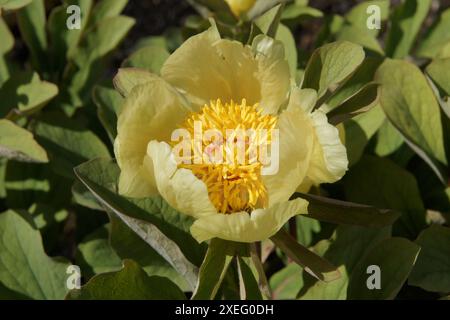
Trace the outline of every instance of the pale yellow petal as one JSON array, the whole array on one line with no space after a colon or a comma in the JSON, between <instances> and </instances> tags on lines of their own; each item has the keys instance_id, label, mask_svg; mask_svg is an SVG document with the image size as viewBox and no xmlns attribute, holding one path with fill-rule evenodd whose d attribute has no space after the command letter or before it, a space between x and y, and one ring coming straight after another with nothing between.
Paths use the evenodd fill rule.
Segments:
<instances>
[{"instance_id":1,"label":"pale yellow petal","mask_svg":"<svg viewBox=\"0 0 450 320\"><path fill-rule=\"evenodd\" d=\"M241 102L243 98L251 105L258 103L268 113L275 113L287 98L290 86L289 67L285 58L282 44L273 40L266 40L255 43L253 48L236 41L220 39L215 28L210 28L209 30L190 38L168 58L161 70L162 76L187 96L197 109L213 100L220 99L224 102Z\"/></svg>"},{"instance_id":2,"label":"pale yellow petal","mask_svg":"<svg viewBox=\"0 0 450 320\"><path fill-rule=\"evenodd\" d=\"M346 149L341 141L338 128L328 123L327 115L320 109L315 111L311 114L311 118L314 125L315 134L314 139L314 147L311 159L311 164L308 170L307 175L316 185L322 183L332 183L340 180L348 169L348 161Z\"/></svg>"},{"instance_id":3,"label":"pale yellow petal","mask_svg":"<svg viewBox=\"0 0 450 320\"><path fill-rule=\"evenodd\" d=\"M298 187L304 180L310 161L313 144L313 129L312 124L307 114L300 107L295 109L283 111L279 117L278 123L279 133L279 163L278 172L273 175L264 175L262 178L268 192L269 200L269 207L276 203L288 200ZM276 151L271 156L274 160L276 156Z\"/></svg>"},{"instance_id":4,"label":"pale yellow petal","mask_svg":"<svg viewBox=\"0 0 450 320\"><path fill-rule=\"evenodd\" d=\"M312 112L317 102L318 97L317 92L316 90L312 89L304 89L294 88L291 93L289 108L299 107L302 108L305 112L310 113Z\"/></svg>"},{"instance_id":5,"label":"pale yellow petal","mask_svg":"<svg viewBox=\"0 0 450 320\"><path fill-rule=\"evenodd\" d=\"M132 197L146 197L154 194L155 189L151 180L151 175L142 167L148 144L152 139L169 140L173 130L184 118L190 111L183 97L173 88L161 78L156 78L146 83L134 87L125 101L122 111L118 119L118 133L114 146L116 158L121 170L119 181L119 192L124 195Z\"/></svg>"},{"instance_id":6,"label":"pale yellow petal","mask_svg":"<svg viewBox=\"0 0 450 320\"><path fill-rule=\"evenodd\" d=\"M267 209L257 209L250 213L242 212L230 214L217 214L203 217L195 221L190 230L192 235L199 243L213 238L220 238L225 240L249 243L264 240L272 236L281 229L282 226L292 217L298 214L303 214L307 212L308 202L302 199L295 199L295 200L279 203Z\"/></svg>"},{"instance_id":7,"label":"pale yellow petal","mask_svg":"<svg viewBox=\"0 0 450 320\"><path fill-rule=\"evenodd\" d=\"M296 191L297 192L304 193L308 193L313 185L314 185L312 181L312 180L307 177L305 177L305 178L301 184L298 187Z\"/></svg>"},{"instance_id":8,"label":"pale yellow petal","mask_svg":"<svg viewBox=\"0 0 450 320\"><path fill-rule=\"evenodd\" d=\"M194 175L190 170L177 168L176 160L169 145L164 142L151 141L148 145L148 158L145 162L145 166L153 166L149 170L153 170L155 182L160 195L174 208L185 214L198 218L217 213L215 208L209 199L208 192L205 184Z\"/></svg>"},{"instance_id":9,"label":"pale yellow petal","mask_svg":"<svg viewBox=\"0 0 450 320\"><path fill-rule=\"evenodd\" d=\"M184 42L166 61L161 69L161 76L185 94L194 105L200 107L214 99L222 98L231 96L231 90L229 80L226 76L227 72L226 67L214 46L217 41L220 40L220 36L215 28L212 27L204 32L191 37Z\"/></svg>"},{"instance_id":10,"label":"pale yellow petal","mask_svg":"<svg viewBox=\"0 0 450 320\"><path fill-rule=\"evenodd\" d=\"M260 83L261 97L260 106L269 114L276 114L282 105L287 102L291 81L289 66L285 57L284 47L282 43L269 37L263 35L259 35L254 40L252 45L258 64L258 70L256 77Z\"/></svg>"},{"instance_id":11,"label":"pale yellow petal","mask_svg":"<svg viewBox=\"0 0 450 320\"><path fill-rule=\"evenodd\" d=\"M313 127L314 134L313 143L313 150L309 167L306 175L308 181L299 186L298 191L305 191L311 183L315 185L322 183L330 183L340 180L348 168L348 161L346 149L340 138L339 130L334 126L328 123L327 117L325 113L322 109L312 110L316 103L317 97L314 90L294 88L291 93L288 110L305 110L308 114L308 118Z\"/></svg>"}]
</instances>

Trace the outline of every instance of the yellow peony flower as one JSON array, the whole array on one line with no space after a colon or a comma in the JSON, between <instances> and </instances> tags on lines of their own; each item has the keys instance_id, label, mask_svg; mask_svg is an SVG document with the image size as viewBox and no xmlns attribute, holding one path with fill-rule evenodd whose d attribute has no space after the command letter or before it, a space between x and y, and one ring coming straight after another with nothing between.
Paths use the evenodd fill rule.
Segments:
<instances>
[{"instance_id":1,"label":"yellow peony flower","mask_svg":"<svg viewBox=\"0 0 450 320\"><path fill-rule=\"evenodd\" d=\"M282 43L261 35L255 38L252 46L245 46L238 42L222 39L214 27L209 30L190 38L168 58L161 70L161 75L153 75L142 83L134 86L127 96L118 121L118 135L115 142L115 154L120 167L119 192L123 195L131 197L146 197L160 194L173 208L196 219L190 230L195 239L201 242L215 237L238 242L255 242L272 237L292 216L307 212L308 202L302 199L288 200L296 190L307 190L311 185L337 181L344 175L348 164L346 150L339 138L338 129L328 123L326 115L321 109L313 110L318 94L312 89L300 89L292 85ZM197 150L205 150L208 158L208 144L201 140L199 144L192 139L184 141L190 153L180 162L177 142L172 138L178 128L195 135L196 123L201 125L203 131L210 129L223 135L227 129L253 129L278 130L278 170L273 174L263 174L263 163L259 158L251 164L237 162L238 153L233 154L231 162L201 162L203 155ZM263 142L247 141L243 142L247 159L251 148L260 147ZM275 144L274 136L267 136L264 144Z\"/></svg>"},{"instance_id":2,"label":"yellow peony flower","mask_svg":"<svg viewBox=\"0 0 450 320\"><path fill-rule=\"evenodd\" d=\"M228 5L235 16L239 17L242 13L246 13L248 10L252 8L256 1L257 0L225 0Z\"/></svg>"}]
</instances>

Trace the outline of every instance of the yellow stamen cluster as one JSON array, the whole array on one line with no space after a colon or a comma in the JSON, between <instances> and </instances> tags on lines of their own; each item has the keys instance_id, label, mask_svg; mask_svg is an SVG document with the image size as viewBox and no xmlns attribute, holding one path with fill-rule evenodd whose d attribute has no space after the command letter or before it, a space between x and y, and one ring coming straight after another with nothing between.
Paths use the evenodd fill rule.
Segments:
<instances>
[{"instance_id":1,"label":"yellow stamen cluster","mask_svg":"<svg viewBox=\"0 0 450 320\"><path fill-rule=\"evenodd\" d=\"M200 112L191 114L181 127L189 131L192 138L196 133L195 128L196 124L201 123L203 132L211 129L222 134L225 140L209 142L204 138L198 143L191 139L191 160L189 164L183 163L178 166L189 169L206 184L210 199L218 211L225 214L229 213L245 211L249 212L254 209L266 207L268 200L267 191L261 179L261 170L263 166L254 152L258 150L262 143L269 145L271 140L270 135L271 130L275 128L277 121L276 116L264 115L257 105L249 106L244 99L240 105L232 101L224 104L219 99L203 107ZM196 161L203 150L203 158L211 154L211 144L216 146L225 160L220 163L212 161L200 162ZM269 133L264 139L252 139L246 134L243 139L235 132L248 132L249 129L258 132L264 131ZM242 152L238 151L238 146L242 146L240 150L245 150L245 158L243 162ZM229 143L230 139L234 143Z\"/></svg>"}]
</instances>

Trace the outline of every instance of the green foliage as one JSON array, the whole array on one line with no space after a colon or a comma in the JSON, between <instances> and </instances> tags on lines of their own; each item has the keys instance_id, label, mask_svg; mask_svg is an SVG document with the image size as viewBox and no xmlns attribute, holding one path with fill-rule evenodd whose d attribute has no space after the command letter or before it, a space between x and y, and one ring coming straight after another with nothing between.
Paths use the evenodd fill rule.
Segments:
<instances>
[{"instance_id":1,"label":"green foliage","mask_svg":"<svg viewBox=\"0 0 450 320\"><path fill-rule=\"evenodd\" d=\"M8 159L26 162L48 162L47 152L34 140L32 133L16 125L12 122L3 118L0 122L0 155L3 157Z\"/></svg>"},{"instance_id":2,"label":"green foliage","mask_svg":"<svg viewBox=\"0 0 450 320\"><path fill-rule=\"evenodd\" d=\"M154 276L149 277L137 263L131 260L123 260L123 270L115 272L101 274L94 277L85 285L81 289L70 291L66 298L69 300L154 300L160 299L175 300L181 300L185 299L183 292L170 281L166 278Z\"/></svg>"},{"instance_id":3,"label":"green foliage","mask_svg":"<svg viewBox=\"0 0 450 320\"><path fill-rule=\"evenodd\" d=\"M347 9L342 15L328 9L321 11L320 3L303 0L259 0L247 11L236 17L225 0L186 0L198 12L173 24L158 36L130 37L126 47L120 45L136 22L133 18L120 15L125 7L133 3L126 0L67 0L57 3L41 0L0 0L0 212L0 266L0 299L244 299L399 299L414 296L418 289L425 298L447 298L450 291L450 228L449 156L450 152L450 8L432 6L432 0L405 0L395 5L386 0L365 1ZM194 219L174 209L160 196L132 199L118 195L119 168L113 158L118 119L125 99L135 86L155 79L169 56L189 37L212 26L224 37L249 45L261 34L274 38L284 50L293 86L318 91L318 100L311 108L326 113L329 123L338 126L347 150L349 169L342 181L313 187L293 195L309 201L308 212L292 219L273 237L261 243L247 244L216 239L200 244L189 233ZM68 260L82 268L82 288L68 290ZM81 11L80 29L70 30L66 25L70 5L78 5ZM380 7L381 29L368 29L369 5ZM379 282L380 289L370 290L370 281Z\"/></svg>"},{"instance_id":4,"label":"green foliage","mask_svg":"<svg viewBox=\"0 0 450 320\"><path fill-rule=\"evenodd\" d=\"M66 292L66 269L69 264L65 262L48 257L44 251L40 234L31 221L27 213L20 213L12 211L8 211L0 215L0 250L1 254L0 267L0 280L3 285L11 290L19 293L33 299L63 299Z\"/></svg>"},{"instance_id":5,"label":"green foliage","mask_svg":"<svg viewBox=\"0 0 450 320\"><path fill-rule=\"evenodd\" d=\"M448 253L448 247L450 243L450 228L435 225L428 228L421 233L415 242L422 248L409 280L409 284L420 287L426 290L436 292L448 292L450 288L449 269L450 271L450 261Z\"/></svg>"}]
</instances>

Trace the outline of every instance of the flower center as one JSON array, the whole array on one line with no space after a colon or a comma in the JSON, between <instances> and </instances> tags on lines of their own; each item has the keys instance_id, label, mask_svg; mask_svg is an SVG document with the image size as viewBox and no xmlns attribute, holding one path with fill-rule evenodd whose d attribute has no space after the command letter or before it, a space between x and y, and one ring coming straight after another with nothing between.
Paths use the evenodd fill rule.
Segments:
<instances>
[{"instance_id":1,"label":"flower center","mask_svg":"<svg viewBox=\"0 0 450 320\"><path fill-rule=\"evenodd\" d=\"M271 133L277 122L277 117L269 115L263 115L257 104L252 106L247 105L245 99L239 104L232 102L223 104L220 100L214 101L202 108L200 112L191 114L181 127L189 131L189 136L194 138L189 141L189 153L178 167L190 169L195 176L203 181L207 187L210 200L220 213L229 213L245 211L250 212L254 209L266 207L268 203L267 191L261 177L261 171L264 165L264 157L263 150L267 151L271 141Z\"/></svg>"}]
</instances>

